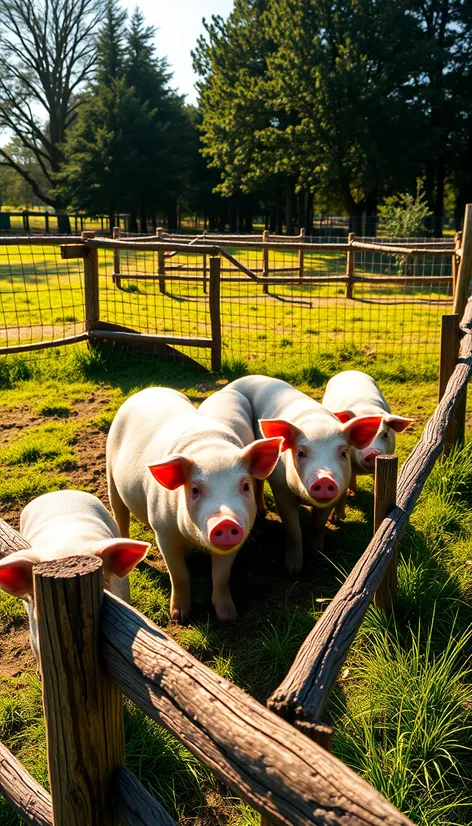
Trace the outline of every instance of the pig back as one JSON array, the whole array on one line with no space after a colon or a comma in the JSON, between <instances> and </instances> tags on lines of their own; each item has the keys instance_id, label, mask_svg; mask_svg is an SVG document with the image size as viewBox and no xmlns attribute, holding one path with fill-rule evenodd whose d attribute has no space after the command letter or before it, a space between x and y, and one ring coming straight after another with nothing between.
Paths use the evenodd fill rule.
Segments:
<instances>
[{"instance_id":1,"label":"pig back","mask_svg":"<svg viewBox=\"0 0 472 826\"><path fill-rule=\"evenodd\" d=\"M357 415L365 415L374 414L380 410L390 413L390 408L377 383L371 376L361 371L344 371L331 378L327 385L322 403L328 410L335 411L350 410Z\"/></svg>"},{"instance_id":2,"label":"pig back","mask_svg":"<svg viewBox=\"0 0 472 826\"><path fill-rule=\"evenodd\" d=\"M254 375L241 378L231 383L225 390L235 390L242 394L249 400L253 413L253 423L254 431L259 438L261 434L258 424L258 419L284 419L300 426L309 418L313 416L324 416L330 418L331 414L323 408L321 404L283 380Z\"/></svg>"},{"instance_id":3,"label":"pig back","mask_svg":"<svg viewBox=\"0 0 472 826\"><path fill-rule=\"evenodd\" d=\"M31 501L23 510L20 517L20 531L26 540L39 552L44 549L49 556L57 554L62 556L87 553L91 543L119 536L118 526L98 498L85 491L63 490L45 494Z\"/></svg>"},{"instance_id":4,"label":"pig back","mask_svg":"<svg viewBox=\"0 0 472 826\"><path fill-rule=\"evenodd\" d=\"M233 431L238 437L243 446L250 444L255 438L252 421L252 409L249 400L238 391L225 388L214 393L202 402L199 408L199 412L217 421Z\"/></svg>"}]
</instances>

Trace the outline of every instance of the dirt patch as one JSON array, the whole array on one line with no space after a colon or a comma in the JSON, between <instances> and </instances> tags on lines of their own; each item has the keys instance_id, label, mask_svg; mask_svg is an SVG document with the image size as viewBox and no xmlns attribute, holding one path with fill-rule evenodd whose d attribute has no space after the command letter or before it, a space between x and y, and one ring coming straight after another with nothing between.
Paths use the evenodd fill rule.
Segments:
<instances>
[{"instance_id":1,"label":"dirt patch","mask_svg":"<svg viewBox=\"0 0 472 826\"><path fill-rule=\"evenodd\" d=\"M79 488L87 488L95 495L109 508L106 479L106 465L105 450L107 434L95 428L88 428L77 434L72 444L77 459L76 468L66 474L72 485Z\"/></svg>"},{"instance_id":2,"label":"dirt patch","mask_svg":"<svg viewBox=\"0 0 472 826\"><path fill-rule=\"evenodd\" d=\"M36 666L36 661L31 650L29 640L29 631L26 614L24 624L19 629L17 625L1 635L0 640L0 676L9 678L13 677L20 676L26 671L33 670Z\"/></svg>"},{"instance_id":3,"label":"dirt patch","mask_svg":"<svg viewBox=\"0 0 472 826\"><path fill-rule=\"evenodd\" d=\"M26 429L37 425L43 421L43 417L31 413L24 409L10 411L8 410L2 410L0 413L0 445L3 445L13 440Z\"/></svg>"}]
</instances>

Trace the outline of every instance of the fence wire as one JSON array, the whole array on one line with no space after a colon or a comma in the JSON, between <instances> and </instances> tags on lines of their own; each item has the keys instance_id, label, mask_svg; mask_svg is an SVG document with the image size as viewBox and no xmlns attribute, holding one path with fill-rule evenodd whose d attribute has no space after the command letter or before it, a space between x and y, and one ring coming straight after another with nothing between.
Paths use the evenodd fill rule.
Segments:
<instances>
[{"instance_id":1,"label":"fence wire","mask_svg":"<svg viewBox=\"0 0 472 826\"><path fill-rule=\"evenodd\" d=\"M451 312L453 294L451 241L424 239L385 239L400 247L397 253L351 248L353 267L352 297L346 297L346 273L348 269L346 249L337 249L335 244L345 244L345 238L331 238L323 250L289 249L289 242L276 248L263 248L251 237L254 249L243 245L244 237L208 236L212 243L221 245L221 314L223 362L243 362L249 369L271 372L308 365L335 353L343 359L373 360L382 358L438 364L442 314ZM209 255L190 249L178 252L130 249L99 249L99 287L100 321L140 333L195 340L191 345L171 341L163 354L172 359L180 351L206 366L210 365L210 349L199 345L198 339L211 339L209 288ZM26 242L13 245L0 244L0 347L9 348L29 343L55 341L85 332L83 258L62 260L59 245L33 245ZM405 255L400 249L406 245L437 250L437 255ZM306 238L306 242L326 242L326 238Z\"/></svg>"}]
</instances>

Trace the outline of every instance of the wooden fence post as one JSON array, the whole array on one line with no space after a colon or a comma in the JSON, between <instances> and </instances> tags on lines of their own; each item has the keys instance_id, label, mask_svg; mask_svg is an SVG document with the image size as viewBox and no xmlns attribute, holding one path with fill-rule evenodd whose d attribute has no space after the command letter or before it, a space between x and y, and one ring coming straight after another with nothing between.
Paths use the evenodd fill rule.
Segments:
<instances>
[{"instance_id":1,"label":"wooden fence post","mask_svg":"<svg viewBox=\"0 0 472 826\"><path fill-rule=\"evenodd\" d=\"M304 250L300 248L298 258L298 263L300 283L301 284L303 283L304 271ZM300 228L300 243L305 242L306 232L305 228Z\"/></svg>"},{"instance_id":2,"label":"wooden fence post","mask_svg":"<svg viewBox=\"0 0 472 826\"><path fill-rule=\"evenodd\" d=\"M439 385L438 401L440 401L445 391L448 381L454 370L459 356L460 336L460 317L458 314L442 315L440 364ZM456 409L453 419L446 432L443 455L448 456L453 448L456 437L457 424L460 418L461 412L465 417L465 407L461 403Z\"/></svg>"},{"instance_id":3,"label":"wooden fence post","mask_svg":"<svg viewBox=\"0 0 472 826\"><path fill-rule=\"evenodd\" d=\"M114 774L124 763L123 705L121 692L102 672L99 654L100 615L103 590L102 561L96 556L79 556L41 564L34 567L34 595L36 608L44 711L46 726L49 777L53 810L54 826L118 826L111 793Z\"/></svg>"},{"instance_id":4,"label":"wooden fence post","mask_svg":"<svg viewBox=\"0 0 472 826\"><path fill-rule=\"evenodd\" d=\"M95 329L99 320L99 286L98 263L98 250L88 246L84 258L84 292L85 314L85 328L87 332ZM95 231L82 231L81 236L82 240L95 237Z\"/></svg>"},{"instance_id":5,"label":"wooden fence post","mask_svg":"<svg viewBox=\"0 0 472 826\"><path fill-rule=\"evenodd\" d=\"M122 289L121 282L121 278L119 277L120 271L120 253L119 249L113 249L113 280L115 284L118 289ZM121 236L121 229L118 227L113 227L113 239L119 240Z\"/></svg>"},{"instance_id":6,"label":"wooden fence post","mask_svg":"<svg viewBox=\"0 0 472 826\"><path fill-rule=\"evenodd\" d=\"M211 368L213 372L217 372L221 369L222 357L221 323L220 298L221 281L220 283L221 260L219 256L210 255L210 279L209 292L210 314L212 343L211 354Z\"/></svg>"},{"instance_id":7,"label":"wooden fence post","mask_svg":"<svg viewBox=\"0 0 472 826\"><path fill-rule=\"evenodd\" d=\"M49 214L46 210L44 214L45 220L45 230L46 234L49 234Z\"/></svg>"},{"instance_id":8,"label":"wooden fence post","mask_svg":"<svg viewBox=\"0 0 472 826\"><path fill-rule=\"evenodd\" d=\"M457 280L459 265L459 257L456 252L461 249L462 237L462 232L460 231L455 233L454 240L454 253L452 256L452 291L453 299L456 293Z\"/></svg>"},{"instance_id":9,"label":"wooden fence post","mask_svg":"<svg viewBox=\"0 0 472 826\"><path fill-rule=\"evenodd\" d=\"M207 259L207 255L203 253L203 291L206 295L207 291L207 280L208 276Z\"/></svg>"},{"instance_id":10,"label":"wooden fence post","mask_svg":"<svg viewBox=\"0 0 472 826\"><path fill-rule=\"evenodd\" d=\"M355 265L355 253L351 246L347 253L347 266L346 273L347 279L345 291L345 297L349 299L353 299L353 290L354 284L353 280ZM351 232L348 235L348 243L351 245L356 238L356 234Z\"/></svg>"},{"instance_id":11,"label":"wooden fence post","mask_svg":"<svg viewBox=\"0 0 472 826\"><path fill-rule=\"evenodd\" d=\"M374 534L383 521L396 505L396 501L398 466L398 459L396 455L376 456L375 465L374 502ZM396 546L391 560L384 577L377 589L375 595L375 605L389 614L396 597L397 587L398 546Z\"/></svg>"},{"instance_id":12,"label":"wooden fence post","mask_svg":"<svg viewBox=\"0 0 472 826\"><path fill-rule=\"evenodd\" d=\"M269 252L268 248L264 248L262 255L263 256L262 263L262 276L266 278L269 276ZM269 230L264 230L262 234L262 241L267 243L269 239ZM268 295L268 284L263 284L263 293Z\"/></svg>"},{"instance_id":13,"label":"wooden fence post","mask_svg":"<svg viewBox=\"0 0 472 826\"><path fill-rule=\"evenodd\" d=\"M465 212L464 223L462 237L462 247L454 297L453 312L459 314L462 318L467 302L470 282L472 275L472 204L467 204Z\"/></svg>"},{"instance_id":14,"label":"wooden fence post","mask_svg":"<svg viewBox=\"0 0 472 826\"><path fill-rule=\"evenodd\" d=\"M160 293L164 294L166 289L165 284L165 257L164 250L158 252L158 265L159 283L159 287ZM157 235L159 239L161 239L165 230L161 227L157 227Z\"/></svg>"}]
</instances>

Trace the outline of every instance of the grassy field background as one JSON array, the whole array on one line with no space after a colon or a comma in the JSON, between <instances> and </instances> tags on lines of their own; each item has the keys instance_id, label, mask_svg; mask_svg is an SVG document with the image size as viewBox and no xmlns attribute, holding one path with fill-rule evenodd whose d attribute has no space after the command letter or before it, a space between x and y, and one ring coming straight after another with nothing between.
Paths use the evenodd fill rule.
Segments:
<instances>
[{"instance_id":1,"label":"grassy field background","mask_svg":"<svg viewBox=\"0 0 472 826\"><path fill-rule=\"evenodd\" d=\"M98 494L108 505L105 480L105 440L115 412L129 394L150 385L168 385L188 394L195 405L237 375L260 371L287 379L319 400L328 377L350 367L366 370L379 381L395 413L415 417L415 426L396 440L400 464L413 447L436 404L440 315L451 310L449 286L358 285L352 302L344 299L344 285L274 285L265 297L259 284L222 284L223 368L219 375L106 347L90 351L83 344L35 355L0 358L0 516L18 527L20 509L34 496L63 487L78 487ZM472 441L437 467L427 483L400 548L398 602L390 621L372 607L342 671L325 714L334 727L334 753L361 774L420 826L467 824L472 820L472 763L470 746L472 694L470 666L472 541L471 537ZM210 605L210 566L208 556L196 553L190 561L194 611L187 627L168 622L169 579L156 548L132 576L132 602L202 661L264 702L287 672L297 649L370 540L372 533L372 481L366 477L343 525L328 527L323 557L306 558L303 574L293 581L284 576L281 526L267 488L268 518L257 521L251 539L238 556L232 578L232 592L241 618L231 627L217 623ZM82 260L63 261L57 249L1 247L0 253L0 314L6 326L0 344L43 340L82 331L84 318ZM181 824L192 826L257 826L258 816L230 794L171 737L126 704L127 763ZM158 271L154 254L122 255L123 291L112 284L112 254L100 252L100 317L145 332L206 336L210 334L208 298L194 281L168 281L162 296L153 281L133 280L133 274ZM38 673L28 645L27 625L22 603L0 593L0 740L15 752L39 781L47 785L44 733ZM345 255L325 252L306 257L304 273L338 275L345 272ZM366 256L358 262L360 274L374 275L398 272L398 260ZM418 264L417 274L449 274L443 259ZM296 266L296 253L271 253L270 268ZM20 822L6 802L0 801L0 826L16 826ZM207 366L208 350L189 348L184 352ZM261 267L260 255L245 253L241 260L254 270ZM168 261L174 266L194 266L196 257L176 256ZM133 521L132 536L153 540L145 528ZM307 511L301 510L305 527L309 522Z\"/></svg>"}]
</instances>

